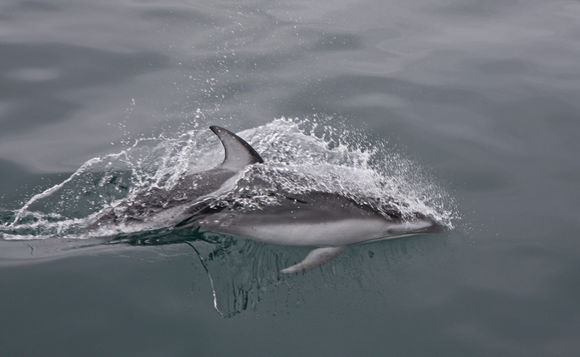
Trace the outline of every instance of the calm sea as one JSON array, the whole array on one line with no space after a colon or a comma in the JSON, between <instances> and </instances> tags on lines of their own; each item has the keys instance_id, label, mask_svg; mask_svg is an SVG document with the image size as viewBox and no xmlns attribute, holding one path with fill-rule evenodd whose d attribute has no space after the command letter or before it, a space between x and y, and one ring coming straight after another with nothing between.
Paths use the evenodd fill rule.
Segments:
<instances>
[{"instance_id":1,"label":"calm sea","mask_svg":"<svg viewBox=\"0 0 580 357\"><path fill-rule=\"evenodd\" d=\"M2 0L0 4L0 224L4 227L0 247L0 356L580 356L580 2L571 0L301 1ZM257 127L278 128L281 117L310 122L320 120L340 134L359 131L367 144L385 143L384 163L393 154L422 173L415 185L431 183L438 188L424 191L452 213L453 228L437 235L419 236L355 247L325 267L302 275L279 277L278 266L301 259L308 250L233 240L218 249L199 244L209 274L194 250L184 244L116 245L101 249L69 249L72 240L58 237L58 223L52 226L54 238L43 237L31 215L26 231L5 235L17 212L32 196L61 183L89 159L120 152L140 138L153 138L156 143L217 123L239 132ZM41 201L45 221L62 219L55 212L87 215L91 207L83 206L93 187L87 181ZM212 283L222 310L222 316L213 308ZM275 144L283 152L285 141Z\"/></svg>"}]
</instances>

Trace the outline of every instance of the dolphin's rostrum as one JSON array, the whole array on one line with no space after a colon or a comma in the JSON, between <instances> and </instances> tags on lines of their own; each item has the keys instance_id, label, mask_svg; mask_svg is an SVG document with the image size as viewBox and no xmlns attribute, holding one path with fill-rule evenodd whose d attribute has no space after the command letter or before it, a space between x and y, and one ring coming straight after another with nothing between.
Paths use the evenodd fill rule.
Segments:
<instances>
[{"instance_id":1,"label":"dolphin's rostrum","mask_svg":"<svg viewBox=\"0 0 580 357\"><path fill-rule=\"evenodd\" d=\"M350 198L337 193L310 191L296 195L284 195L280 203L252 210L237 209L220 203L215 198L227 188L227 182L248 166L264 162L260 155L244 140L230 131L218 126L210 126L211 130L217 135L225 150L225 159L219 166L206 171L185 176L169 191L158 188L149 189L138 194L129 202L122 203L99 218L92 227L114 224L139 223L145 224L152 215L163 214L164 221L176 228L192 227L204 232L214 232L238 235L266 243L296 246L308 246L314 248L302 261L280 271L284 273L294 273L307 271L330 261L351 245L417 234L441 232L442 228L436 221L418 212L405 216L393 205L380 210L370 205L361 204Z\"/></svg>"}]
</instances>

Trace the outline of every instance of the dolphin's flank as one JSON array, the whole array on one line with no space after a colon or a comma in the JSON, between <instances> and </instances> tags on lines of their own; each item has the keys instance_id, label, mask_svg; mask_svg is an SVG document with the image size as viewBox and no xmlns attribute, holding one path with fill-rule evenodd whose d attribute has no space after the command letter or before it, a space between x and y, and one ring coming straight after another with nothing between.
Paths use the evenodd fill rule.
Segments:
<instances>
[{"instance_id":1,"label":"dolphin's flank","mask_svg":"<svg viewBox=\"0 0 580 357\"><path fill-rule=\"evenodd\" d=\"M204 231L232 234L267 243L294 246L309 246L314 248L301 262L280 271L286 273L305 272L328 262L351 245L385 239L391 239L409 235L440 232L443 228L432 219L418 212L407 218L393 206L383 210L356 202L350 198L337 193L310 191L300 195L284 196L279 204L252 210L237 209L220 204L217 197L228 189L226 182L248 166L265 162L250 144L227 129L217 126L210 126L211 130L215 133L223 145L225 153L223 162L213 169L184 176L172 189L166 190L158 188L142 190L129 202L123 202L101 216L90 228L97 228L102 226L133 223L146 225L155 216L162 216L167 225L177 228L192 227Z\"/></svg>"}]
</instances>

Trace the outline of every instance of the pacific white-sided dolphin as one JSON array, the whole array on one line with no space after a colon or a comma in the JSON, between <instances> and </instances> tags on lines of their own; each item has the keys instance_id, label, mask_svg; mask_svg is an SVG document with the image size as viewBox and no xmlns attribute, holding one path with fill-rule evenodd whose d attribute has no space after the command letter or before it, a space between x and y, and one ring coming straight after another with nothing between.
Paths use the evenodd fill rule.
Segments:
<instances>
[{"instance_id":1,"label":"pacific white-sided dolphin","mask_svg":"<svg viewBox=\"0 0 580 357\"><path fill-rule=\"evenodd\" d=\"M442 228L436 221L418 212L409 217L405 216L393 206L382 210L358 203L352 199L339 194L312 191L296 195L284 195L280 203L252 210L237 209L219 203L215 199L228 181L249 165L263 163L261 156L243 139L226 129L211 125L211 130L218 136L225 150L225 159L219 166L206 171L185 176L170 191L157 188L149 189L138 194L129 202L124 202L102 216L91 227L98 227L102 225L138 222L145 223L152 215L167 212L164 218L176 228L192 227L200 231L232 234L267 243L294 246L308 246L314 248L302 261L280 271L284 273L304 272L327 263L351 245L417 234L441 232Z\"/></svg>"}]
</instances>

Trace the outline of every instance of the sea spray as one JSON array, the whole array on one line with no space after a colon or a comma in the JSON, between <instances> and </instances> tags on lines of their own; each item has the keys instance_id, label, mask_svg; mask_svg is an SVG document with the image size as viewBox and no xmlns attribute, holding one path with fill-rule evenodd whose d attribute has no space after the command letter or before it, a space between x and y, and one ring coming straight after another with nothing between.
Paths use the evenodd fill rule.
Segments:
<instances>
[{"instance_id":1,"label":"sea spray","mask_svg":"<svg viewBox=\"0 0 580 357\"><path fill-rule=\"evenodd\" d=\"M457 216L452 199L442 188L436 185L420 166L402 157L382 141L369 139L363 132L339 125L331 118L287 118L281 117L261 126L238 132L264 157L265 163L249 167L240 174L231 189L217 197L216 204L234 205L240 209L261 209L266 206L277 204L277 196L271 193L295 194L316 191L340 194L366 205L370 205L386 214L388 209L397 209L403 216L419 212L450 228ZM164 134L136 139L119 152L95 157L87 161L65 180L31 197L18 210L3 216L0 228L0 238L13 240L24 239L67 238L80 239L89 237L85 229L101 214L122 201L130 201L137 193L154 188L171 189L182 175L205 170L218 165L224 157L221 147L211 131L197 127L172 136ZM130 232L132 227L115 227L115 233Z\"/></svg>"}]
</instances>

